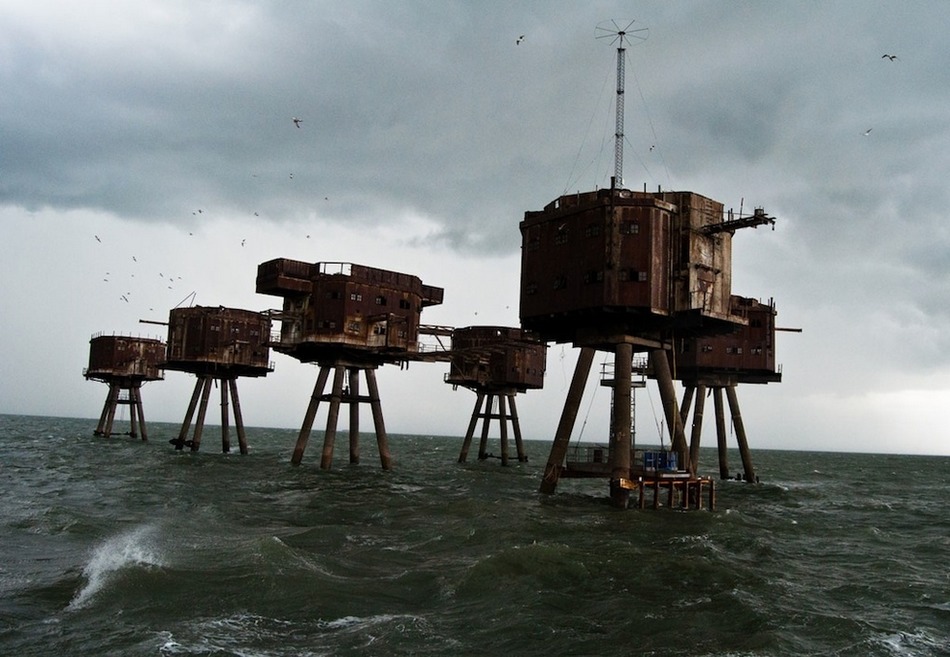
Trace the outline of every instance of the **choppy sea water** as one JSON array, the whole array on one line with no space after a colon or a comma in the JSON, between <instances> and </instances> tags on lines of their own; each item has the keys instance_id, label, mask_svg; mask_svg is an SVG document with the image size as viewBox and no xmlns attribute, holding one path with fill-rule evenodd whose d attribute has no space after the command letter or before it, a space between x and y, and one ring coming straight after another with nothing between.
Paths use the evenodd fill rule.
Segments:
<instances>
[{"instance_id":1,"label":"choppy sea water","mask_svg":"<svg viewBox=\"0 0 950 657\"><path fill-rule=\"evenodd\" d=\"M345 436L339 436L333 471L318 470L322 437L315 431L301 467L289 465L296 431L248 428L250 455L216 453L217 427L206 428L201 453L175 452L168 443L178 426L150 423L150 442L92 436L95 420L0 416L0 655L233 655L237 656L356 655L950 655L950 457L753 451L760 485L720 481L717 511L618 510L609 506L605 481L563 481L553 497L536 493L549 444L528 442L530 462L501 467L497 460L456 464L461 438L390 435L395 470L381 472L372 436L363 436L363 464L347 465ZM705 451L701 471L718 474L715 452Z\"/></svg>"}]
</instances>

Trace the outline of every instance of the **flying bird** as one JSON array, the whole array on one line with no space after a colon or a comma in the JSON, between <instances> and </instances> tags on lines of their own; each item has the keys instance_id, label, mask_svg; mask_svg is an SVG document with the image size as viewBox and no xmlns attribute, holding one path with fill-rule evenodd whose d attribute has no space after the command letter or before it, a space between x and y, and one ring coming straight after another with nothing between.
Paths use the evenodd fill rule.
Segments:
<instances>
[{"instance_id":1,"label":"flying bird","mask_svg":"<svg viewBox=\"0 0 950 657\"><path fill-rule=\"evenodd\" d=\"M893 61L898 59L898 56L885 53L886 54L882 55L882 59L888 59L889 61Z\"/></svg>"},{"instance_id":2,"label":"flying bird","mask_svg":"<svg viewBox=\"0 0 950 657\"><path fill-rule=\"evenodd\" d=\"M95 238L97 242L101 243L101 240L98 235L94 235Z\"/></svg>"},{"instance_id":3,"label":"flying bird","mask_svg":"<svg viewBox=\"0 0 950 657\"><path fill-rule=\"evenodd\" d=\"M241 242L241 246L244 247L245 245L245 239L242 239Z\"/></svg>"},{"instance_id":4,"label":"flying bird","mask_svg":"<svg viewBox=\"0 0 950 657\"><path fill-rule=\"evenodd\" d=\"M302 120L296 117L293 117L292 120L294 124L299 130L300 126L301 128L300 123L302 123Z\"/></svg>"},{"instance_id":5,"label":"flying bird","mask_svg":"<svg viewBox=\"0 0 950 657\"><path fill-rule=\"evenodd\" d=\"M521 34L516 40L516 45L520 45L520 43L524 40L525 36L525 35Z\"/></svg>"},{"instance_id":6,"label":"flying bird","mask_svg":"<svg viewBox=\"0 0 950 657\"><path fill-rule=\"evenodd\" d=\"M868 128L863 134L865 136L869 136L872 130L872 128Z\"/></svg>"}]
</instances>

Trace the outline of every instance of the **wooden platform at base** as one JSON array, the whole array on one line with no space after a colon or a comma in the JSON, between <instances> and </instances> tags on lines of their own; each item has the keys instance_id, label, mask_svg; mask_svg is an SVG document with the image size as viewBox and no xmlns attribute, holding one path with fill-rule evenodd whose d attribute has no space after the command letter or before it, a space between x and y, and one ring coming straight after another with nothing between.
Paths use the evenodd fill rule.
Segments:
<instances>
[{"instance_id":1,"label":"wooden platform at base","mask_svg":"<svg viewBox=\"0 0 950 657\"><path fill-rule=\"evenodd\" d=\"M638 476L632 479L621 479L611 481L621 488L637 491L637 508L642 509L646 508L646 492L652 490L652 509L659 509L662 494L666 494L666 506L671 509L698 510L703 509L704 489L706 489L707 509L714 512L716 504L715 482L712 478L691 476L686 471Z\"/></svg>"}]
</instances>

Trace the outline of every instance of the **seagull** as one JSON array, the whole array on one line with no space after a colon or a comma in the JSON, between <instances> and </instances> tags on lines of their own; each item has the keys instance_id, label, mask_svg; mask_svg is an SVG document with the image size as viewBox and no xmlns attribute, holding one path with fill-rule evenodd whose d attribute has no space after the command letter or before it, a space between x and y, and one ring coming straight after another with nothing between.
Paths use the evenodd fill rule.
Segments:
<instances>
[{"instance_id":1,"label":"seagull","mask_svg":"<svg viewBox=\"0 0 950 657\"><path fill-rule=\"evenodd\" d=\"M292 120L295 126L299 129L300 127L300 123L302 123L302 120L296 117L293 117Z\"/></svg>"},{"instance_id":2,"label":"seagull","mask_svg":"<svg viewBox=\"0 0 950 657\"><path fill-rule=\"evenodd\" d=\"M294 175L293 177L293 173L290 173L289 175L290 179L293 179Z\"/></svg>"},{"instance_id":3,"label":"seagull","mask_svg":"<svg viewBox=\"0 0 950 657\"><path fill-rule=\"evenodd\" d=\"M133 254L132 258L134 262L137 262L137 259Z\"/></svg>"},{"instance_id":4,"label":"seagull","mask_svg":"<svg viewBox=\"0 0 950 657\"><path fill-rule=\"evenodd\" d=\"M882 59L888 59L889 61L893 61L899 58L898 57L898 56L885 53L886 54L882 55Z\"/></svg>"},{"instance_id":5,"label":"seagull","mask_svg":"<svg viewBox=\"0 0 950 657\"><path fill-rule=\"evenodd\" d=\"M254 216L257 217L259 217L259 213L258 212L254 212Z\"/></svg>"},{"instance_id":6,"label":"seagull","mask_svg":"<svg viewBox=\"0 0 950 657\"><path fill-rule=\"evenodd\" d=\"M94 235L95 238L97 242L101 243L101 240L98 235Z\"/></svg>"},{"instance_id":7,"label":"seagull","mask_svg":"<svg viewBox=\"0 0 950 657\"><path fill-rule=\"evenodd\" d=\"M865 136L869 136L872 130L872 128L868 128L863 134Z\"/></svg>"},{"instance_id":8,"label":"seagull","mask_svg":"<svg viewBox=\"0 0 950 657\"><path fill-rule=\"evenodd\" d=\"M241 242L241 246L244 247L245 245L245 239L242 239Z\"/></svg>"},{"instance_id":9,"label":"seagull","mask_svg":"<svg viewBox=\"0 0 950 657\"><path fill-rule=\"evenodd\" d=\"M524 40L525 36L525 35L521 34L516 40L516 45L520 45L520 43Z\"/></svg>"}]
</instances>

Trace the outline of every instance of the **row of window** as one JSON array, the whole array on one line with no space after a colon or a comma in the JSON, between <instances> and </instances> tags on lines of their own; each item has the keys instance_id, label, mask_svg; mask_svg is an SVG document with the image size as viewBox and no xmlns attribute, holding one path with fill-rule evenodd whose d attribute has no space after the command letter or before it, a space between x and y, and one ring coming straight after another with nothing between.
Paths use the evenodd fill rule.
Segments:
<instances>
[{"instance_id":1,"label":"row of window","mask_svg":"<svg viewBox=\"0 0 950 657\"><path fill-rule=\"evenodd\" d=\"M555 232L553 242L557 245L567 244L569 240L570 229L566 224L562 224ZM633 221L625 221L620 223L619 228L620 235L634 235L639 233L639 222ZM591 223L584 226L584 236L589 238L594 237L599 237L602 233L602 224L598 223ZM529 238L525 245L526 250L533 251L540 248L540 236L534 236Z\"/></svg>"},{"instance_id":2,"label":"row of window","mask_svg":"<svg viewBox=\"0 0 950 657\"><path fill-rule=\"evenodd\" d=\"M727 346L725 350L725 354L736 355L743 355L743 348L739 346ZM760 346L750 347L750 353L753 355L760 355L764 353L764 349ZM714 349L712 345L704 344L701 348L702 353L711 353ZM688 343L684 343L683 351L689 351Z\"/></svg>"},{"instance_id":3,"label":"row of window","mask_svg":"<svg viewBox=\"0 0 950 657\"><path fill-rule=\"evenodd\" d=\"M618 280L625 282L646 282L648 279L648 272L627 268L618 271ZM583 273L581 279L584 284L594 284L603 282L605 273L601 270L590 270ZM560 275L554 278L551 289L558 290L566 289L568 285L568 278L564 275ZM539 287L536 282L530 282L525 285L524 291L528 295L537 294Z\"/></svg>"},{"instance_id":4,"label":"row of window","mask_svg":"<svg viewBox=\"0 0 950 657\"><path fill-rule=\"evenodd\" d=\"M377 306L388 306L388 299L383 295L376 295L374 301ZM338 291L330 291L326 293L326 299L337 300L342 299L342 293ZM400 309L407 310L411 309L411 304L409 300L400 298L398 302L398 306ZM363 294L354 292L349 295L350 301L359 302L363 301Z\"/></svg>"}]
</instances>

